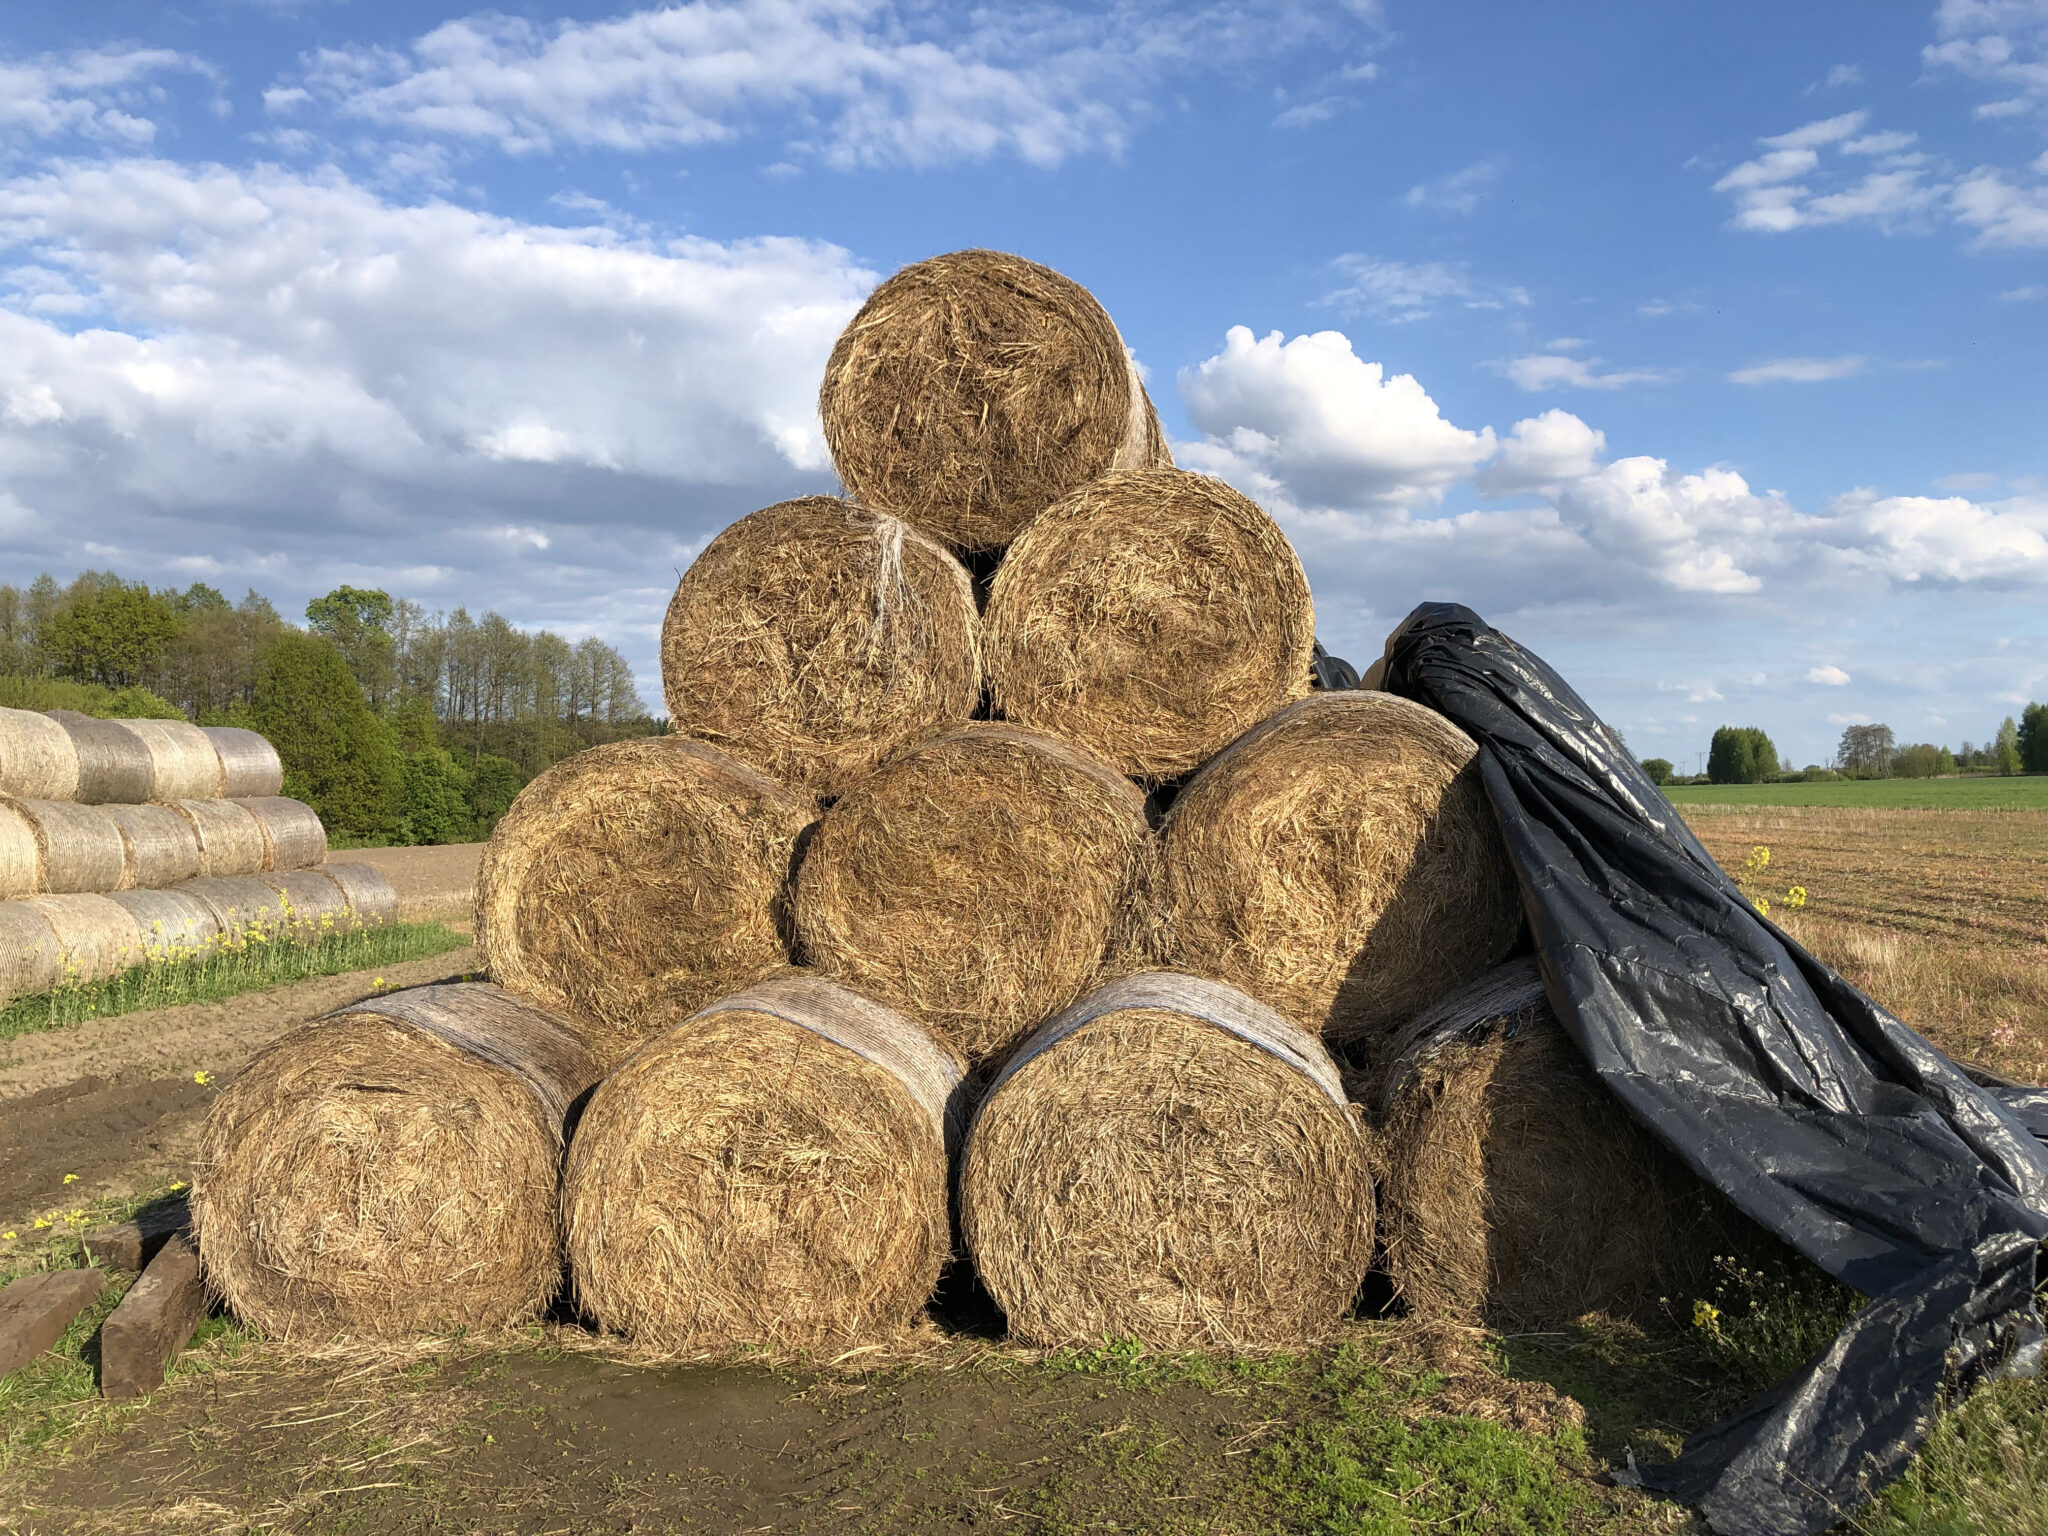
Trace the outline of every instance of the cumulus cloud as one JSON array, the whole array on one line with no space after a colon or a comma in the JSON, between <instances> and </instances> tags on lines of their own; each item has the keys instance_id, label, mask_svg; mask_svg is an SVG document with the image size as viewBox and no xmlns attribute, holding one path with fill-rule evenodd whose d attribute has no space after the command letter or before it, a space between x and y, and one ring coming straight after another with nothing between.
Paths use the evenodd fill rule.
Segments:
<instances>
[{"instance_id":1,"label":"cumulus cloud","mask_svg":"<svg viewBox=\"0 0 2048 1536\"><path fill-rule=\"evenodd\" d=\"M1668 371L1656 369L1634 369L1601 371L1602 358L1594 357L1581 358L1555 351L1512 358L1498 366L1519 389L1532 392L1563 388L1608 390L1668 382L1672 376Z\"/></svg>"},{"instance_id":2,"label":"cumulus cloud","mask_svg":"<svg viewBox=\"0 0 2048 1536\"><path fill-rule=\"evenodd\" d=\"M10 140L55 140L70 136L89 141L131 146L148 144L154 138L156 123L134 111L146 98L145 83L169 71L212 72L205 64L179 52L164 49L110 48L44 55L24 60L0 59L0 148Z\"/></svg>"},{"instance_id":3,"label":"cumulus cloud","mask_svg":"<svg viewBox=\"0 0 2048 1536\"><path fill-rule=\"evenodd\" d=\"M1827 686L1847 686L1852 680L1850 674L1838 666L1830 664L1809 669L1806 675L1807 682Z\"/></svg>"},{"instance_id":4,"label":"cumulus cloud","mask_svg":"<svg viewBox=\"0 0 2048 1536\"><path fill-rule=\"evenodd\" d=\"M1098 12L1035 7L957 13L889 0L692 0L599 21L543 24L487 12L444 23L400 49L324 49L310 61L302 83L280 87L273 104L289 112L302 92L347 116L429 137L489 143L514 154L570 146L639 151L727 142L763 129L765 119L792 130L790 149L839 167L885 164L924 166L1010 155L1047 167L1086 152L1120 152L1159 78L1337 36L1343 19L1288 0L1250 6L1120 7Z\"/></svg>"},{"instance_id":5,"label":"cumulus cloud","mask_svg":"<svg viewBox=\"0 0 2048 1536\"><path fill-rule=\"evenodd\" d=\"M1530 297L1522 287L1489 284L1474 279L1466 265L1437 262L1410 263L1359 254L1346 254L1332 263L1345 284L1325 295L1322 302L1348 315L1361 314L1395 323L1423 320L1447 306L1489 312L1529 306Z\"/></svg>"},{"instance_id":6,"label":"cumulus cloud","mask_svg":"<svg viewBox=\"0 0 2048 1536\"><path fill-rule=\"evenodd\" d=\"M1840 498L1830 507L1827 539L1843 562L1905 584L1977 584L1987 586L2030 586L2048 579L2048 498L2022 497L1998 503L1975 503L1963 497L1880 496L1860 490Z\"/></svg>"},{"instance_id":7,"label":"cumulus cloud","mask_svg":"<svg viewBox=\"0 0 2048 1536\"><path fill-rule=\"evenodd\" d=\"M1519 421L1500 442L1498 456L1477 476L1477 487L1486 495L1502 495L1530 489L1552 490L1594 474L1606 448L1605 435L1571 413L1555 407L1537 417Z\"/></svg>"},{"instance_id":8,"label":"cumulus cloud","mask_svg":"<svg viewBox=\"0 0 2048 1536\"><path fill-rule=\"evenodd\" d=\"M1863 356L1853 355L1833 358L1790 357L1771 360L1733 371L1726 376L1730 382L1751 386L1783 382L1807 383L1831 381L1855 376L1864 369L1867 360Z\"/></svg>"}]
</instances>

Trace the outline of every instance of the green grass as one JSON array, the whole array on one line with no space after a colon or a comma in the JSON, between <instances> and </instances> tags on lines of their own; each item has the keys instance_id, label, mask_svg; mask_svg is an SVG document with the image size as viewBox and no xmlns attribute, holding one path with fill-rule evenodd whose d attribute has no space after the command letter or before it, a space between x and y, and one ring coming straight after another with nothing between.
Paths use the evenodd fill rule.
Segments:
<instances>
[{"instance_id":1,"label":"green grass","mask_svg":"<svg viewBox=\"0 0 2048 1536\"><path fill-rule=\"evenodd\" d=\"M250 991L310 978L378 968L449 952L472 942L439 922L389 925L302 941L286 937L259 935L184 957L148 960L111 979L70 985L18 1000L0 1011L0 1040L140 1010L219 1001Z\"/></svg>"},{"instance_id":2,"label":"green grass","mask_svg":"<svg viewBox=\"0 0 2048 1536\"><path fill-rule=\"evenodd\" d=\"M1680 809L1699 805L1796 806L1980 810L1985 809L2048 809L2048 774L2011 777L1983 776L1936 779L1847 780L1753 785L1669 786L1663 793Z\"/></svg>"}]
</instances>

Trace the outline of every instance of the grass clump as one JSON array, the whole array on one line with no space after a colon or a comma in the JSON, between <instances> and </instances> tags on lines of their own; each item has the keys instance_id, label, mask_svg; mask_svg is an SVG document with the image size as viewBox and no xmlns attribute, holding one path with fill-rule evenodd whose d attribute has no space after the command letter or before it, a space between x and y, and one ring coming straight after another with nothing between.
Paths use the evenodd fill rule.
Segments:
<instances>
[{"instance_id":1,"label":"grass clump","mask_svg":"<svg viewBox=\"0 0 2048 1536\"><path fill-rule=\"evenodd\" d=\"M201 946L173 946L112 977L96 981L76 980L0 1008L0 1040L141 1010L220 1001L246 992L316 977L376 968L447 953L472 942L440 922L389 925L297 937L281 928L257 927Z\"/></svg>"},{"instance_id":2,"label":"grass clump","mask_svg":"<svg viewBox=\"0 0 2048 1536\"><path fill-rule=\"evenodd\" d=\"M1788 1251L1760 1256L1716 1255L1708 1296L1692 1299L1681 1321L1690 1325L1695 1341L1713 1362L1748 1391L1760 1391L1807 1362L1828 1346L1865 1302L1859 1294Z\"/></svg>"}]
</instances>

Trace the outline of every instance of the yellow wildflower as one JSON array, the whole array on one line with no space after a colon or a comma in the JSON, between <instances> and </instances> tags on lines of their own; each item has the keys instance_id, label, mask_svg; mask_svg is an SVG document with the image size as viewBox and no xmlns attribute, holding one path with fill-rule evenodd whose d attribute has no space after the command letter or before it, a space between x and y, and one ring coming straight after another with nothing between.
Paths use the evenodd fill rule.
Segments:
<instances>
[{"instance_id":1,"label":"yellow wildflower","mask_svg":"<svg viewBox=\"0 0 2048 1536\"><path fill-rule=\"evenodd\" d=\"M50 1228L53 1224L49 1218L45 1217L37 1217L32 1225L35 1230L42 1230Z\"/></svg>"},{"instance_id":2,"label":"yellow wildflower","mask_svg":"<svg viewBox=\"0 0 2048 1536\"><path fill-rule=\"evenodd\" d=\"M208 1071L203 1069L195 1072L193 1079L196 1084L207 1087L212 1081L212 1074Z\"/></svg>"},{"instance_id":3,"label":"yellow wildflower","mask_svg":"<svg viewBox=\"0 0 2048 1536\"><path fill-rule=\"evenodd\" d=\"M1807 903L1808 893L1804 887L1795 885L1788 890L1785 899L1786 905L1795 909L1802 908Z\"/></svg>"},{"instance_id":4,"label":"yellow wildflower","mask_svg":"<svg viewBox=\"0 0 2048 1536\"><path fill-rule=\"evenodd\" d=\"M63 1178L62 1182L67 1185L77 1181L80 1176L75 1173L67 1173Z\"/></svg>"},{"instance_id":5,"label":"yellow wildflower","mask_svg":"<svg viewBox=\"0 0 2048 1536\"><path fill-rule=\"evenodd\" d=\"M185 1181L173 1181L168 1187L171 1192L176 1193L184 1190L187 1186Z\"/></svg>"},{"instance_id":6,"label":"yellow wildflower","mask_svg":"<svg viewBox=\"0 0 2048 1536\"><path fill-rule=\"evenodd\" d=\"M1719 1309L1705 1300L1696 1300L1693 1312L1693 1326L1708 1331L1717 1331L1721 1315Z\"/></svg>"}]
</instances>

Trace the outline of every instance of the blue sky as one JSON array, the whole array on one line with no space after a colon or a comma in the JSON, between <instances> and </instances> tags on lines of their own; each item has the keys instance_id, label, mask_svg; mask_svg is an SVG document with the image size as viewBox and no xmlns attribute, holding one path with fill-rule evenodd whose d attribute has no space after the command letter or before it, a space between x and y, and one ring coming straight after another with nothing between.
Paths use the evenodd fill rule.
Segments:
<instances>
[{"instance_id":1,"label":"blue sky","mask_svg":"<svg viewBox=\"0 0 2048 1536\"><path fill-rule=\"evenodd\" d=\"M1181 463L1228 477L1281 518L1308 566L1325 641L1363 662L1415 601L1461 599L1554 661L1639 750L1691 764L1717 723L1763 724L1795 762L1826 759L1845 722L1880 718L1907 740L1982 740L2048 680L2048 0L1773 5L1299 4L952 7L851 0L507 8L198 0L10 9L0 21L0 553L8 580L108 566L155 581L259 588L292 610L342 579L619 643L655 699L655 631L676 571L733 515L831 482L813 405L830 340L881 275L938 250L994 245L1055 265L1095 289L1146 371Z\"/></svg>"}]
</instances>

